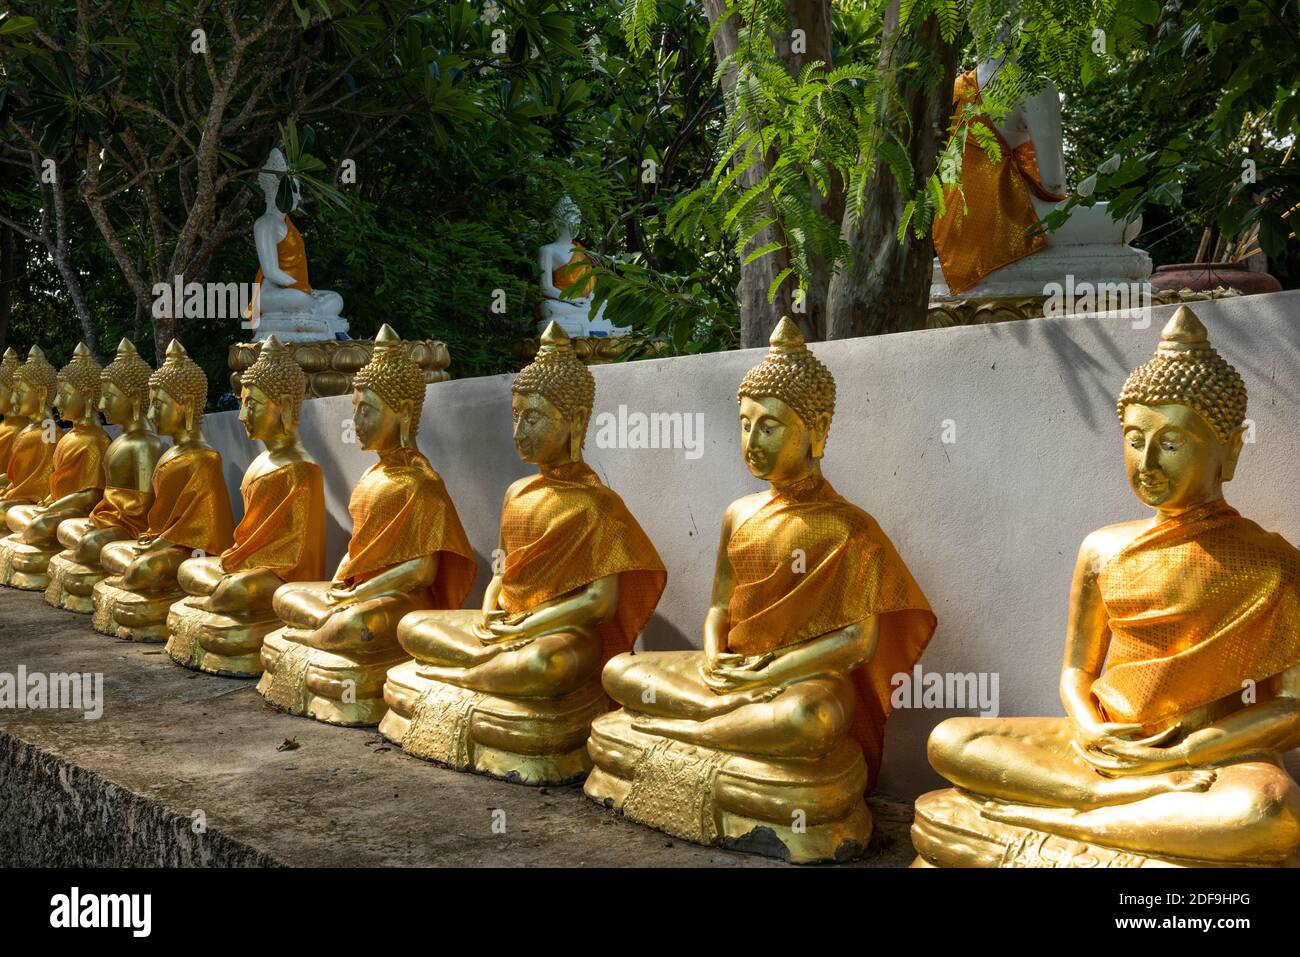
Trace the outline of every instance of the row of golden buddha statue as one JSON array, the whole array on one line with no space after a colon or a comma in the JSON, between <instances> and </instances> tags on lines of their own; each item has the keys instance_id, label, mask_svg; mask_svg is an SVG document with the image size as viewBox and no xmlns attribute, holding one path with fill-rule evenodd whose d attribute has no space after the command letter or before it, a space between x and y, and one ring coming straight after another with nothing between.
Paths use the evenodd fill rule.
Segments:
<instances>
[{"instance_id":1,"label":"row of golden buddha statue","mask_svg":"<svg viewBox=\"0 0 1300 957\"><path fill-rule=\"evenodd\" d=\"M937 624L926 598L876 520L838 495L820 471L835 404L835 381L787 319L738 390L741 447L748 469L771 488L736 499L725 512L701 651L631 653L667 582L664 565L638 520L582 459L595 383L556 324L511 388L517 454L538 469L506 490L493 573L480 609L461 609L476 576L476 560L444 483L416 446L425 380L387 325L353 386L356 441L378 457L351 494L352 538L331 582L324 578L324 477L297 437L305 377L274 337L242 378L240 421L264 449L242 476L243 520L233 529L219 454L201 439L205 376L175 341L154 373L126 340L102 374L83 346L57 375L36 347L21 365L10 351L0 366L0 506L11 534L0 542L0 582L93 617L95 629L118 638L161 642L177 664L218 675L260 677L256 690L281 710L341 725L373 725L410 755L532 786L583 780L588 797L680 838L807 861L840 860L865 850L873 824L864 797L878 778L893 675L913 669ZM1129 376L1118 403L1129 483L1154 516L1104 528L1084 540L1075 572L1061 685L1066 718L949 719L930 735L930 762L957 787L919 798L912 832L919 866L1113 866L1295 863L1300 843L1300 792L1280 761L1300 738L1300 551L1240 516L1221 497L1242 449L1246 394L1241 378L1210 345L1204 325L1184 306L1165 328L1156 356ZM60 436L47 414L51 401L74 427ZM112 441L94 422L95 408L122 433Z\"/></svg>"}]
</instances>

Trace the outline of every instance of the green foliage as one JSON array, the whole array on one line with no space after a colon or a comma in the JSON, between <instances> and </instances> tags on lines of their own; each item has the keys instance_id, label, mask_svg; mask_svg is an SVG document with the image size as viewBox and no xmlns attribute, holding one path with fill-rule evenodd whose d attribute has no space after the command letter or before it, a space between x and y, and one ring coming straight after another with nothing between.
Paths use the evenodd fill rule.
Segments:
<instances>
[{"instance_id":1,"label":"green foliage","mask_svg":"<svg viewBox=\"0 0 1300 957\"><path fill-rule=\"evenodd\" d=\"M1260 245L1270 260L1270 271L1286 282L1300 278L1300 256L1284 214L1300 202L1300 166L1283 162L1287 146L1300 131L1300 50L1294 41L1300 33L1300 15L1294 5L1248 0L1206 0L1193 4L1139 4L1131 11L1141 30L1131 33L1128 45L1109 46L1100 68L1064 85L1067 156L1081 178L1069 201L1071 206L1107 199L1118 218L1144 217L1142 244L1158 262L1190 261L1206 226L1238 238L1258 228ZM1049 228L1061 217L1048 217Z\"/></svg>"}]
</instances>

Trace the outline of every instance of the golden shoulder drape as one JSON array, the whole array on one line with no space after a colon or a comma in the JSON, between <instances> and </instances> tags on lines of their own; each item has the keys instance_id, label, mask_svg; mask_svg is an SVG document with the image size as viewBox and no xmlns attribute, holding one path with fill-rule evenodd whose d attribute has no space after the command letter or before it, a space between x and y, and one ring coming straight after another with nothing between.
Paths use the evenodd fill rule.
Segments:
<instances>
[{"instance_id":1,"label":"golden shoulder drape","mask_svg":"<svg viewBox=\"0 0 1300 957\"><path fill-rule=\"evenodd\" d=\"M287 464L257 477L241 490L245 513L234 533L234 544L221 555L222 568L228 573L254 568L267 568L286 582L322 580L325 575L325 510L322 469L317 463L299 461Z\"/></svg>"},{"instance_id":2,"label":"golden shoulder drape","mask_svg":"<svg viewBox=\"0 0 1300 957\"><path fill-rule=\"evenodd\" d=\"M295 281L291 287L308 294L313 290L309 283L308 266L303 237L291 218L286 214L284 219L287 229L286 235L277 245L277 258L280 268L293 277ZM260 286L264 278L264 272L259 268L254 281L254 286Z\"/></svg>"},{"instance_id":3,"label":"golden shoulder drape","mask_svg":"<svg viewBox=\"0 0 1300 957\"><path fill-rule=\"evenodd\" d=\"M26 427L27 423L21 422L15 422L10 418L0 422L0 472L7 471L15 440L20 432Z\"/></svg>"},{"instance_id":4,"label":"golden shoulder drape","mask_svg":"<svg viewBox=\"0 0 1300 957\"><path fill-rule=\"evenodd\" d=\"M975 70L957 76L954 86L954 132L964 122L978 123L998 139L1001 155L996 163L971 135L966 140L962 159L961 193L954 186L945 193L945 212L934 220L932 236L949 290L956 294L977 285L987 274L1045 248L1047 240L1041 233L1031 237L1028 231L1039 218L1031 199L1031 194L1044 201L1060 201L1066 197L1049 192L1042 184L1032 140L1012 149L998 131L984 118L962 120L963 106L982 103Z\"/></svg>"},{"instance_id":5,"label":"golden shoulder drape","mask_svg":"<svg viewBox=\"0 0 1300 957\"><path fill-rule=\"evenodd\" d=\"M562 291L568 292L571 287L575 287L572 294L586 297L591 295L596 285L596 279L587 253L581 244L574 240L572 253L566 264L552 271L552 283Z\"/></svg>"},{"instance_id":6,"label":"golden shoulder drape","mask_svg":"<svg viewBox=\"0 0 1300 957\"><path fill-rule=\"evenodd\" d=\"M879 615L879 634L874 657L852 675L859 699L853 732L863 748L874 785L882 754L884 726L891 708L891 676L910 672L934 633L937 620L921 590L887 536L870 515L840 497L823 477L818 476L775 494L734 532L726 550L737 582L728 607L728 650L748 655L759 654L825 634Z\"/></svg>"},{"instance_id":7,"label":"golden shoulder drape","mask_svg":"<svg viewBox=\"0 0 1300 957\"><path fill-rule=\"evenodd\" d=\"M15 440L6 472L10 483L0 494L0 499L23 502L42 502L48 494L56 442L46 441L46 429L41 423L35 423L21 431Z\"/></svg>"},{"instance_id":8,"label":"golden shoulder drape","mask_svg":"<svg viewBox=\"0 0 1300 957\"><path fill-rule=\"evenodd\" d=\"M131 538L139 538L149 530L149 513L153 500L153 490L142 491L137 489L106 486L104 496L88 516L95 528L120 528Z\"/></svg>"},{"instance_id":9,"label":"golden shoulder drape","mask_svg":"<svg viewBox=\"0 0 1300 957\"><path fill-rule=\"evenodd\" d=\"M1110 719L1151 725L1241 691L1246 680L1263 681L1300 663L1300 552L1277 534L1267 532L1221 500L1198 507L1149 529L1109 560L1100 572L1099 587L1110 618L1111 643L1106 671L1091 687Z\"/></svg>"},{"instance_id":10,"label":"golden shoulder drape","mask_svg":"<svg viewBox=\"0 0 1300 957\"><path fill-rule=\"evenodd\" d=\"M649 538L618 494L604 485L590 467L581 462L546 470L524 482L503 505L501 536L505 554L500 603L507 612L517 613L562 596L603 577L619 575L619 607L613 618L601 626L602 662L631 648L655 608L668 578L664 565Z\"/></svg>"},{"instance_id":11,"label":"golden shoulder drape","mask_svg":"<svg viewBox=\"0 0 1300 957\"><path fill-rule=\"evenodd\" d=\"M184 451L170 458L164 457L154 471L152 482L154 499L149 514L148 534L174 545L201 551L208 555L218 555L231 545L233 520L219 453L209 447Z\"/></svg>"},{"instance_id":12,"label":"golden shoulder drape","mask_svg":"<svg viewBox=\"0 0 1300 957\"><path fill-rule=\"evenodd\" d=\"M364 581L397 564L437 553L439 557L438 575L430 591L434 609L460 608L472 587L478 569L461 522L441 477L422 454L414 449L398 449L367 470L356 487L348 505L354 528L347 555L337 574L340 579L350 582Z\"/></svg>"},{"instance_id":13,"label":"golden shoulder drape","mask_svg":"<svg viewBox=\"0 0 1300 957\"><path fill-rule=\"evenodd\" d=\"M104 457L111 438L100 427L78 424L62 436L55 447L49 491L44 503L48 505L65 496L89 489L101 489L105 486Z\"/></svg>"}]
</instances>

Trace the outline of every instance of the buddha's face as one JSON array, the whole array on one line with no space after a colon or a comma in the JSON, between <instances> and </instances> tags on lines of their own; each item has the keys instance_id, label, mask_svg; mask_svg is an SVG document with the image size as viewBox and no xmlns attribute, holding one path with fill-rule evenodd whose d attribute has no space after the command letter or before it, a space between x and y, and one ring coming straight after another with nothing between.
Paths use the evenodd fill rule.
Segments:
<instances>
[{"instance_id":1,"label":"buddha's face","mask_svg":"<svg viewBox=\"0 0 1300 957\"><path fill-rule=\"evenodd\" d=\"M1134 403L1126 406L1123 415L1126 472L1131 486L1139 499L1150 507L1176 513L1220 497L1222 482L1230 479L1241 447L1241 432L1227 445L1220 442L1207 422L1189 406L1181 404L1142 405Z\"/></svg>"},{"instance_id":2,"label":"buddha's face","mask_svg":"<svg viewBox=\"0 0 1300 957\"><path fill-rule=\"evenodd\" d=\"M784 401L775 397L752 398L744 395L739 406L742 451L748 468L755 477L774 483L791 482L810 473L821 453L825 428L818 422L811 427Z\"/></svg>"},{"instance_id":3,"label":"buddha's face","mask_svg":"<svg viewBox=\"0 0 1300 957\"><path fill-rule=\"evenodd\" d=\"M85 394L69 382L64 381L60 383L54 402L55 408L59 410L61 417L66 420L75 421L82 419L87 412Z\"/></svg>"},{"instance_id":4,"label":"buddha's face","mask_svg":"<svg viewBox=\"0 0 1300 957\"><path fill-rule=\"evenodd\" d=\"M265 441L274 439L284 431L282 406L258 387L245 385L241 390L241 405L239 418L249 438L256 441Z\"/></svg>"},{"instance_id":5,"label":"buddha's face","mask_svg":"<svg viewBox=\"0 0 1300 957\"><path fill-rule=\"evenodd\" d=\"M362 449L380 452L398 447L401 442L401 418L399 412L393 409L375 392L368 387L353 391L354 425L357 440Z\"/></svg>"},{"instance_id":6,"label":"buddha's face","mask_svg":"<svg viewBox=\"0 0 1300 957\"><path fill-rule=\"evenodd\" d=\"M152 391L148 416L157 432L164 435L176 435L185 431L187 426L188 409L186 405L172 397L165 389L157 388Z\"/></svg>"},{"instance_id":7,"label":"buddha's face","mask_svg":"<svg viewBox=\"0 0 1300 957\"><path fill-rule=\"evenodd\" d=\"M519 457L525 462L536 465L557 465L571 461L571 437L576 426L556 406L540 394L515 394L512 399L513 438Z\"/></svg>"},{"instance_id":8,"label":"buddha's face","mask_svg":"<svg viewBox=\"0 0 1300 957\"><path fill-rule=\"evenodd\" d=\"M46 398L44 390L20 380L16 384L13 396L13 410L20 415L29 418L43 414Z\"/></svg>"},{"instance_id":9,"label":"buddha's face","mask_svg":"<svg viewBox=\"0 0 1300 957\"><path fill-rule=\"evenodd\" d=\"M126 425L136 418L135 402L129 397L117 386L111 383L106 383L102 389L99 405L99 409L108 423L115 425Z\"/></svg>"}]
</instances>

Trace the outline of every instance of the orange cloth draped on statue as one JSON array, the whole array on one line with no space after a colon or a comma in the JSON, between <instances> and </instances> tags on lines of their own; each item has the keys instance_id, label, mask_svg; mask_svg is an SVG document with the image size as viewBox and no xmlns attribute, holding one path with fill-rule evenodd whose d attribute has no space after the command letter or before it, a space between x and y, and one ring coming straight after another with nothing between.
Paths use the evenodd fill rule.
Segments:
<instances>
[{"instance_id":1,"label":"orange cloth draped on statue","mask_svg":"<svg viewBox=\"0 0 1300 957\"><path fill-rule=\"evenodd\" d=\"M570 292L570 287L575 287L570 294L574 296L589 297L595 289L596 279L588 256L580 243L573 241L573 252L565 265L553 270L552 283L563 292Z\"/></svg>"},{"instance_id":2,"label":"orange cloth draped on statue","mask_svg":"<svg viewBox=\"0 0 1300 957\"><path fill-rule=\"evenodd\" d=\"M1269 533L1219 499L1192 509L1145 532L1110 559L1100 571L1099 589L1110 618L1111 641L1107 669L1091 687L1109 719L1152 726L1189 710L1241 692L1245 680L1262 681L1300 664L1300 552L1278 534Z\"/></svg>"},{"instance_id":3,"label":"orange cloth draped on statue","mask_svg":"<svg viewBox=\"0 0 1300 957\"><path fill-rule=\"evenodd\" d=\"M325 536L325 510L322 469L314 462L296 461L258 476L241 489L245 512L234 533L234 544L219 557L226 574L253 568L266 568L287 582L320 580L324 578Z\"/></svg>"},{"instance_id":4,"label":"orange cloth draped on statue","mask_svg":"<svg viewBox=\"0 0 1300 957\"><path fill-rule=\"evenodd\" d=\"M233 520L219 453L209 448L198 448L181 452L169 458L166 454L155 469L152 480L153 503L149 513L148 535L175 545L201 551L209 555L218 555L231 545Z\"/></svg>"},{"instance_id":5,"label":"orange cloth draped on statue","mask_svg":"<svg viewBox=\"0 0 1300 957\"><path fill-rule=\"evenodd\" d=\"M429 591L435 609L459 609L472 587L478 569L454 504L440 476L419 450L403 448L388 454L366 471L353 492L348 507L354 526L346 557L337 572L337 578L349 584L371 579L386 569L410 560L438 554L437 576Z\"/></svg>"},{"instance_id":6,"label":"orange cloth draped on statue","mask_svg":"<svg viewBox=\"0 0 1300 957\"><path fill-rule=\"evenodd\" d=\"M0 494L1 500L22 502L42 502L49 493L56 442L46 441L45 427L38 423L24 429L15 440L6 472L10 483Z\"/></svg>"},{"instance_id":7,"label":"orange cloth draped on statue","mask_svg":"<svg viewBox=\"0 0 1300 957\"><path fill-rule=\"evenodd\" d=\"M148 531L149 513L153 500L153 491L107 486L104 490L104 496L91 512L89 517L94 527L101 529L110 528L120 528L132 539L140 537Z\"/></svg>"},{"instance_id":8,"label":"orange cloth draped on statue","mask_svg":"<svg viewBox=\"0 0 1300 957\"><path fill-rule=\"evenodd\" d=\"M604 485L588 464L577 462L544 471L524 481L504 502L501 523L501 539L505 554L499 605L510 614L519 614L610 575L619 575L619 603L615 615L599 627L603 663L615 655L629 651L657 604L666 583L667 572L653 544L618 494Z\"/></svg>"},{"instance_id":9,"label":"orange cloth draped on statue","mask_svg":"<svg viewBox=\"0 0 1300 957\"><path fill-rule=\"evenodd\" d=\"M957 294L976 285L990 273L1047 247L1046 238L1040 233L1031 237L1027 232L1040 219L1031 200L1031 191L1039 200L1058 202L1066 197L1049 192L1042 184L1032 140L1011 149L999 131L985 117L963 118L964 106L982 104L975 70L957 76L954 86L954 116L951 129L955 132L964 123L977 123L997 138L1001 154L996 163L972 135L967 136L962 157L961 192L954 186L945 191L945 213L935 219L932 229L933 240L949 290Z\"/></svg>"},{"instance_id":10,"label":"orange cloth draped on statue","mask_svg":"<svg viewBox=\"0 0 1300 957\"><path fill-rule=\"evenodd\" d=\"M48 505L67 495L90 489L101 489L105 486L104 458L110 439L105 430L93 425L77 424L59 440L55 447L49 493L42 503Z\"/></svg>"},{"instance_id":11,"label":"orange cloth draped on statue","mask_svg":"<svg viewBox=\"0 0 1300 957\"><path fill-rule=\"evenodd\" d=\"M6 420L0 423L0 473L7 469L16 437L30 423L19 421Z\"/></svg>"},{"instance_id":12,"label":"orange cloth draped on statue","mask_svg":"<svg viewBox=\"0 0 1300 957\"><path fill-rule=\"evenodd\" d=\"M728 607L727 650L753 656L820 636L876 615L880 617L877 647L871 660L852 674L858 700L853 735L861 743L874 785L882 754L885 722L891 710L891 677L912 671L938 624L927 600L887 536L871 516L838 495L824 477L812 476L777 492L734 532L726 548L736 582Z\"/></svg>"},{"instance_id":13,"label":"orange cloth draped on statue","mask_svg":"<svg viewBox=\"0 0 1300 957\"><path fill-rule=\"evenodd\" d=\"M306 293L311 293L312 289L309 283L307 259L305 249L305 243L298 229L287 213L283 218L287 228L286 236L277 244L277 258L279 267L295 279L292 287ZM260 286L264 278L264 272L259 268L254 281L254 286Z\"/></svg>"}]
</instances>

